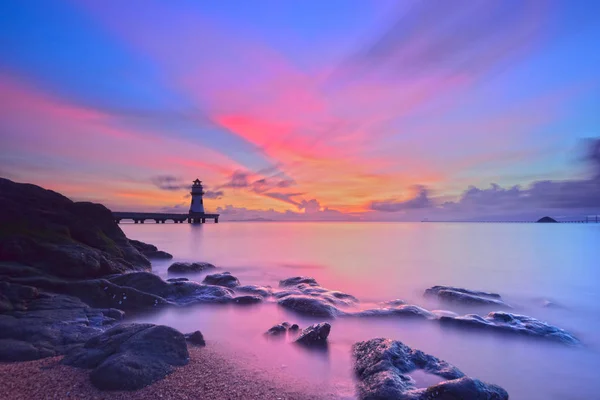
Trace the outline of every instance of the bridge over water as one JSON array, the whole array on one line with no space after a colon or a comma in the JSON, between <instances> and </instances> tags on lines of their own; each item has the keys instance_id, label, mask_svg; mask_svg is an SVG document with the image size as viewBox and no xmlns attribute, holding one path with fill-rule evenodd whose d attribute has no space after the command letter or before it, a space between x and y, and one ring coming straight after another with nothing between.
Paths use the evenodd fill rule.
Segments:
<instances>
[{"instance_id":1,"label":"bridge over water","mask_svg":"<svg viewBox=\"0 0 600 400\"><path fill-rule=\"evenodd\" d=\"M219 214L193 213L177 214L179 213L156 213L134 212L112 212L114 218L117 223L119 223L123 220L131 220L135 223L143 223L148 220L153 220L157 223L164 223L169 220L171 220L175 223L206 223L207 220L214 220L214 223L218 223L219 218Z\"/></svg>"}]
</instances>

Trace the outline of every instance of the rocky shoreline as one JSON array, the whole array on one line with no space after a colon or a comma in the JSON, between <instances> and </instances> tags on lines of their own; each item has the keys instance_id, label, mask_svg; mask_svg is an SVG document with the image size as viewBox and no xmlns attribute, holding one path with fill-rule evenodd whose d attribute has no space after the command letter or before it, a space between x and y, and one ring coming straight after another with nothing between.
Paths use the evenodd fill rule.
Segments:
<instances>
[{"instance_id":1,"label":"rocky shoreline","mask_svg":"<svg viewBox=\"0 0 600 400\"><path fill-rule=\"evenodd\" d=\"M199 304L230 304L237 306L268 302L299 314L324 320L300 330L297 324L281 323L265 332L268 337L291 336L299 346L326 347L332 330L331 320L338 318L416 318L458 328L475 328L505 334L516 334L572 345L581 343L572 334L532 317L494 310L484 317L474 314L460 316L449 311L431 311L396 299L371 308L364 308L358 299L350 294L324 288L312 277L297 276L281 280L277 289L269 286L244 285L232 274L207 263L173 263L168 272L175 277L165 280L151 273L150 258L171 259L171 255L143 242L128 239L114 221L109 210L98 204L73 202L60 194L32 185L20 184L0 178L0 363L17 362L14 368L22 362L62 356L60 369L77 367L77 380L86 373L91 384L98 390L135 391L157 383L194 361L190 354L198 355L205 343L201 331L184 334L168 326L126 323L128 316L167 307L186 307ZM467 377L454 367L442 361L389 339L374 339L353 345L353 353L359 398L365 399L440 399L453 398L476 399L506 399L509 395L501 388ZM425 291L424 296L434 297L443 302L509 308L499 294L436 285ZM427 389L416 389L407 373L420 368L448 380ZM191 280L199 273L207 274L201 283Z\"/></svg>"}]
</instances>

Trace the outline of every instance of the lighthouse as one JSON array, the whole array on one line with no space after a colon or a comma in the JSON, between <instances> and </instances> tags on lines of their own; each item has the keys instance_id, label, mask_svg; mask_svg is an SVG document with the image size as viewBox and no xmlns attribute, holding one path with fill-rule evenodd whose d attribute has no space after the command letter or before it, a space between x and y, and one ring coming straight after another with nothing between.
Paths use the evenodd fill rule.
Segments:
<instances>
[{"instance_id":1,"label":"lighthouse","mask_svg":"<svg viewBox=\"0 0 600 400\"><path fill-rule=\"evenodd\" d=\"M190 194L191 194L191 203L189 213L192 214L203 214L205 213L203 201L203 195L205 194L201 181L197 178L193 183Z\"/></svg>"}]
</instances>

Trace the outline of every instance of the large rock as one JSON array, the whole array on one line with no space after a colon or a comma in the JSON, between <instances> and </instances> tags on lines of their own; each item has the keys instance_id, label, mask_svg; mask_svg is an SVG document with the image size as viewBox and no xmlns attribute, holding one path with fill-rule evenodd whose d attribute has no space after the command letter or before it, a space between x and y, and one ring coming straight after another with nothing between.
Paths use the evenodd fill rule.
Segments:
<instances>
[{"instance_id":1,"label":"large rock","mask_svg":"<svg viewBox=\"0 0 600 400\"><path fill-rule=\"evenodd\" d=\"M150 268L150 262L131 244L114 220L111 211L102 205L85 202L76 203L57 193L34 185L16 183L0 177L0 261L9 261L35 267L52 275L73 278L91 278L111 274Z\"/></svg>"},{"instance_id":2,"label":"large rock","mask_svg":"<svg viewBox=\"0 0 600 400\"><path fill-rule=\"evenodd\" d=\"M360 399L369 400L401 399L406 400L451 400L455 399L474 400L505 400L509 398L506 391L498 386L482 382L465 376L460 370L448 363L418 350L414 350L400 342L387 339L379 338L353 344L354 371L358 379L358 393ZM425 389L418 389L409 374L417 369L438 376L448 380Z\"/></svg>"},{"instance_id":3,"label":"large rock","mask_svg":"<svg viewBox=\"0 0 600 400\"><path fill-rule=\"evenodd\" d=\"M239 280L228 272L219 273L215 274L207 275L203 281L203 283L210 285L216 285L230 288L234 288L240 285Z\"/></svg>"},{"instance_id":4,"label":"large rock","mask_svg":"<svg viewBox=\"0 0 600 400\"><path fill-rule=\"evenodd\" d=\"M439 320L442 324L460 326L468 328L485 329L501 333L517 334L555 341L571 345L576 345L580 343L578 339L570 333L562 329L528 316L503 312L492 312L484 317L474 314L457 317L441 316Z\"/></svg>"},{"instance_id":5,"label":"large rock","mask_svg":"<svg viewBox=\"0 0 600 400\"><path fill-rule=\"evenodd\" d=\"M142 254L149 259L172 259L173 257L172 255L164 251L159 250L156 246L142 242L137 240L129 239L130 244L138 250Z\"/></svg>"},{"instance_id":6,"label":"large rock","mask_svg":"<svg viewBox=\"0 0 600 400\"><path fill-rule=\"evenodd\" d=\"M63 360L64 364L82 368L91 369L90 378L92 383L101 390L137 390L163 378L173 371L173 367L187 365L189 358L185 336L171 327L148 324L125 324L110 329L103 333L88 340L83 347L72 350Z\"/></svg>"},{"instance_id":7,"label":"large rock","mask_svg":"<svg viewBox=\"0 0 600 400\"><path fill-rule=\"evenodd\" d=\"M310 346L325 346L331 329L331 325L325 322L311 325L303 330L300 335L295 342L303 345Z\"/></svg>"},{"instance_id":8,"label":"large rock","mask_svg":"<svg viewBox=\"0 0 600 400\"><path fill-rule=\"evenodd\" d=\"M168 274L176 274L197 273L201 273L210 270L217 269L214 265L204 262L195 262L191 263L183 262L174 262L168 269Z\"/></svg>"},{"instance_id":9,"label":"large rock","mask_svg":"<svg viewBox=\"0 0 600 400\"><path fill-rule=\"evenodd\" d=\"M458 303L468 305L491 305L506 308L513 308L504 302L499 294L468 290L467 289L445 286L435 286L425 291L424 296L435 297L442 301L452 303Z\"/></svg>"}]
</instances>

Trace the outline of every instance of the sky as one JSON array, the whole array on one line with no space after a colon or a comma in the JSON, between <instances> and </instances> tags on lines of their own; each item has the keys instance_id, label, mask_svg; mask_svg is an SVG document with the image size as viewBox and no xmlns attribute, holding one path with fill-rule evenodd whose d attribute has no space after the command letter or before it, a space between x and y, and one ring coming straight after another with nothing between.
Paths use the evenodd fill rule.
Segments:
<instances>
[{"instance_id":1,"label":"sky","mask_svg":"<svg viewBox=\"0 0 600 400\"><path fill-rule=\"evenodd\" d=\"M206 210L221 213L224 219L411 221L532 219L546 215L567 219L600 214L600 28L600 2L593 0L429 0L221 0L217 1L101 0L0 0L0 176L49 188L76 200L100 202L116 211L188 211L190 182L199 177L206 187Z\"/></svg>"}]
</instances>

